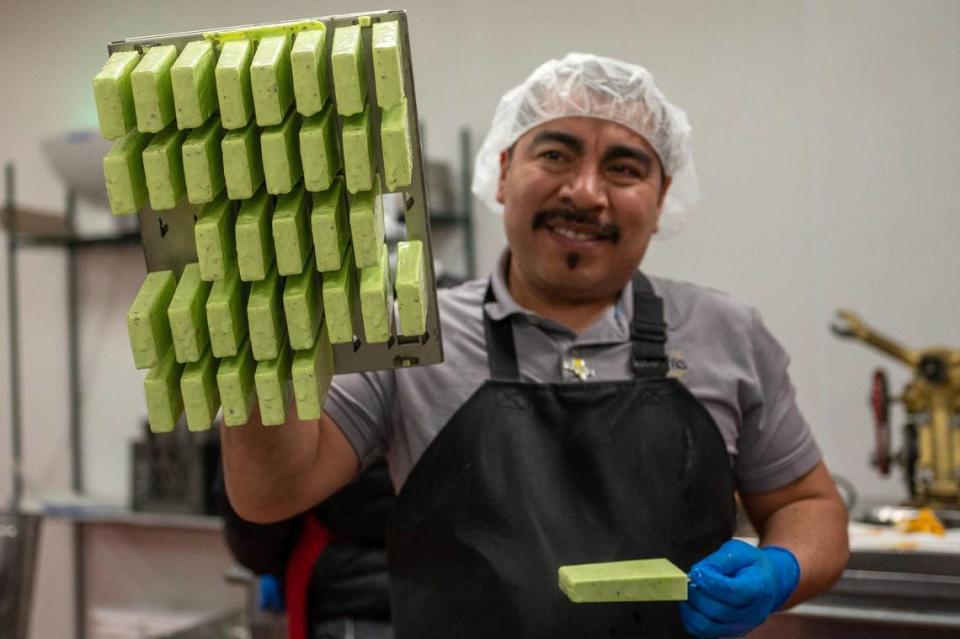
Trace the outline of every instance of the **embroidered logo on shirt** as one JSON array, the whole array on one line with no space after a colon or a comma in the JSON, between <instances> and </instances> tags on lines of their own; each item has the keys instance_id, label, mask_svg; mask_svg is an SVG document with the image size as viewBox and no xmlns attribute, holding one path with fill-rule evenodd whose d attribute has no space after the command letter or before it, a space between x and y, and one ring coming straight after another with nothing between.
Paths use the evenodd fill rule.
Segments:
<instances>
[{"instance_id":1,"label":"embroidered logo on shirt","mask_svg":"<svg viewBox=\"0 0 960 639\"><path fill-rule=\"evenodd\" d=\"M669 370L668 377L682 379L688 370L688 366L682 351L676 350L667 352L667 356L669 365Z\"/></svg>"},{"instance_id":2,"label":"embroidered logo on shirt","mask_svg":"<svg viewBox=\"0 0 960 639\"><path fill-rule=\"evenodd\" d=\"M596 375L595 371L589 367L584 359L580 358L573 358L563 363L563 369L572 373L582 381L586 381L587 379Z\"/></svg>"}]
</instances>

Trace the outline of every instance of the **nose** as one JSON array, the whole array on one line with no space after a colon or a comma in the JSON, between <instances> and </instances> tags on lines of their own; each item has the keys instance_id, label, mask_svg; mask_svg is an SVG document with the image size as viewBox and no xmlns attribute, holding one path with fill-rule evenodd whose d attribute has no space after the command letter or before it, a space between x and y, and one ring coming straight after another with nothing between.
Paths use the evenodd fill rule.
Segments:
<instances>
[{"instance_id":1,"label":"nose","mask_svg":"<svg viewBox=\"0 0 960 639\"><path fill-rule=\"evenodd\" d=\"M589 163L583 162L575 170L571 171L567 179L561 187L559 195L562 202L579 210L589 210L606 208L608 204L607 193L603 177L598 167L593 166Z\"/></svg>"}]
</instances>

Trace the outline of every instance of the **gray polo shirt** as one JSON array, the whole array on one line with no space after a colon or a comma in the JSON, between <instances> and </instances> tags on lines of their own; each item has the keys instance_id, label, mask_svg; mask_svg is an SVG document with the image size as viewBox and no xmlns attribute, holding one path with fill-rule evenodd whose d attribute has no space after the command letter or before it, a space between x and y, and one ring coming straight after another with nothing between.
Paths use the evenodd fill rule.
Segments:
<instances>
[{"instance_id":1,"label":"gray polo shirt","mask_svg":"<svg viewBox=\"0 0 960 639\"><path fill-rule=\"evenodd\" d=\"M795 391L788 374L789 356L765 327L757 311L721 292L691 284L650 276L656 294L663 299L668 335L666 347L672 374L680 379L706 408L718 426L731 457L739 491L753 493L779 488L809 472L822 456L795 401ZM489 376L481 309L488 280L480 278L438 293L445 362L431 366L335 376L324 408L350 442L365 467L385 454L398 492L415 463L451 417ZM505 253L492 277L496 301L485 304L492 319L511 317L521 379L544 383L631 379L629 338L632 315L632 283L625 287L618 302L580 334L520 307L511 296L504 277ZM593 373L584 381L571 369L574 358L584 361L579 373Z\"/></svg>"}]
</instances>

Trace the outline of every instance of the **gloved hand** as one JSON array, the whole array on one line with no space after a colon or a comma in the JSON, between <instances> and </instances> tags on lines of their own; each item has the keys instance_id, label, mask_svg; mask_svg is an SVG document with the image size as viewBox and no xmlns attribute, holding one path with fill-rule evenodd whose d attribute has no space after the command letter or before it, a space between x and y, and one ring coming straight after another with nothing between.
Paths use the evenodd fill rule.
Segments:
<instances>
[{"instance_id":1,"label":"gloved hand","mask_svg":"<svg viewBox=\"0 0 960 639\"><path fill-rule=\"evenodd\" d=\"M261 575L257 578L258 592L258 598L257 605L259 610L267 610L279 613L284 612L285 608L283 597L282 582L279 578L273 575Z\"/></svg>"},{"instance_id":2,"label":"gloved hand","mask_svg":"<svg viewBox=\"0 0 960 639\"><path fill-rule=\"evenodd\" d=\"M693 565L689 573L690 582L687 601L680 604L681 618L688 632L696 637L738 637L744 635L763 623L770 614L781 607L796 589L800 576L799 564L791 552L782 547L770 546L759 548L738 540L729 540L715 552Z\"/></svg>"}]
</instances>

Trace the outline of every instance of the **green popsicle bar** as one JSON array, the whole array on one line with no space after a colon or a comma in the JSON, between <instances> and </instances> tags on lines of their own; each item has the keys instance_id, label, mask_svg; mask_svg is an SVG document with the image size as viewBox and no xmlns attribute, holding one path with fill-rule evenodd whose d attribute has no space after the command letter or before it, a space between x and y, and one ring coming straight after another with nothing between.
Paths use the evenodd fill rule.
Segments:
<instances>
[{"instance_id":1,"label":"green popsicle bar","mask_svg":"<svg viewBox=\"0 0 960 639\"><path fill-rule=\"evenodd\" d=\"M216 56L213 42L206 40L188 42L170 70L177 125L179 129L189 129L200 127L218 107L215 79Z\"/></svg>"},{"instance_id":2,"label":"green popsicle bar","mask_svg":"<svg viewBox=\"0 0 960 639\"><path fill-rule=\"evenodd\" d=\"M323 313L319 273L314 268L305 268L301 274L289 277L286 280L283 292L283 306L290 346L295 350L302 350L311 348L314 344L317 332Z\"/></svg>"},{"instance_id":3,"label":"green popsicle bar","mask_svg":"<svg viewBox=\"0 0 960 639\"><path fill-rule=\"evenodd\" d=\"M322 326L311 349L298 351L294 355L291 372L298 417L301 420L319 419L322 415L326 396L334 371L333 353L326 326Z\"/></svg>"},{"instance_id":4,"label":"green popsicle bar","mask_svg":"<svg viewBox=\"0 0 960 639\"><path fill-rule=\"evenodd\" d=\"M161 131L174 120L175 114L170 71L177 57L177 48L171 44L148 49L131 75L132 88L138 129L142 132L156 133Z\"/></svg>"},{"instance_id":5,"label":"green popsicle bar","mask_svg":"<svg viewBox=\"0 0 960 639\"><path fill-rule=\"evenodd\" d=\"M214 282L209 294L206 305L207 320L213 357L222 358L233 356L237 353L247 331L246 305L250 287L240 279L238 270L229 269L223 279Z\"/></svg>"},{"instance_id":6,"label":"green popsicle bar","mask_svg":"<svg viewBox=\"0 0 960 639\"><path fill-rule=\"evenodd\" d=\"M263 182L263 173L260 144L260 131L252 120L246 127L228 132L221 142L223 169L228 197L234 200L243 200L251 198Z\"/></svg>"},{"instance_id":7,"label":"green popsicle bar","mask_svg":"<svg viewBox=\"0 0 960 639\"><path fill-rule=\"evenodd\" d=\"M687 575L666 558L561 566L558 571L559 586L573 603L640 601L682 601L687 599Z\"/></svg>"},{"instance_id":8,"label":"green popsicle bar","mask_svg":"<svg viewBox=\"0 0 960 639\"><path fill-rule=\"evenodd\" d=\"M345 253L342 267L338 270L324 274L322 284L322 295L324 311L324 323L328 330L330 341L336 344L349 343L353 341L354 333L352 325L353 310L356 282L356 271L353 265L352 247L348 245Z\"/></svg>"},{"instance_id":9,"label":"green popsicle bar","mask_svg":"<svg viewBox=\"0 0 960 639\"><path fill-rule=\"evenodd\" d=\"M224 188L224 174L221 151L221 144L224 134L219 117L212 117L201 127L193 130L183 143L183 162L186 181L188 200L191 204L203 204L213 201Z\"/></svg>"},{"instance_id":10,"label":"green popsicle bar","mask_svg":"<svg viewBox=\"0 0 960 639\"><path fill-rule=\"evenodd\" d=\"M220 407L220 400L219 391L216 381L217 363L213 358L210 349L206 349L200 360L186 365L181 378L181 390L186 416L189 431L200 431L207 430L211 427Z\"/></svg>"},{"instance_id":11,"label":"green popsicle bar","mask_svg":"<svg viewBox=\"0 0 960 639\"><path fill-rule=\"evenodd\" d=\"M408 126L407 102L404 98L400 104L384 111L381 123L381 143L384 167L384 177L388 191L393 191L399 188L409 186L412 180L412 159L411 144Z\"/></svg>"},{"instance_id":12,"label":"green popsicle bar","mask_svg":"<svg viewBox=\"0 0 960 639\"><path fill-rule=\"evenodd\" d=\"M231 130L246 126L253 111L253 100L251 86L250 66L254 53L254 44L248 40L235 40L224 43L215 70L218 100L223 128Z\"/></svg>"},{"instance_id":13,"label":"green popsicle bar","mask_svg":"<svg viewBox=\"0 0 960 639\"><path fill-rule=\"evenodd\" d=\"M184 141L187 136L186 132L179 130L172 124L155 136L144 150L142 155L145 178L151 207L156 211L166 210L174 208L185 193L185 184L183 162L181 152Z\"/></svg>"},{"instance_id":14,"label":"green popsicle bar","mask_svg":"<svg viewBox=\"0 0 960 639\"><path fill-rule=\"evenodd\" d=\"M294 92L297 111L304 116L311 116L321 110L329 94L327 59L325 50L326 34L325 28L298 32L290 54Z\"/></svg>"},{"instance_id":15,"label":"green popsicle bar","mask_svg":"<svg viewBox=\"0 0 960 639\"><path fill-rule=\"evenodd\" d=\"M344 119L342 135L344 168L347 188L352 193L370 190L373 186L375 170L373 159L373 147L370 132L369 107L358 114Z\"/></svg>"},{"instance_id":16,"label":"green popsicle bar","mask_svg":"<svg viewBox=\"0 0 960 639\"><path fill-rule=\"evenodd\" d=\"M406 336L419 336L426 332L427 303L425 268L422 243L418 241L398 242L397 249L397 269L395 285L400 319L400 334Z\"/></svg>"},{"instance_id":17,"label":"green popsicle bar","mask_svg":"<svg viewBox=\"0 0 960 639\"><path fill-rule=\"evenodd\" d=\"M244 425L248 422L255 397L254 375L256 367L256 362L253 358L249 340L245 339L237 354L229 358L221 360L217 373L217 383L223 408L223 420L225 425L230 426Z\"/></svg>"},{"instance_id":18,"label":"green popsicle bar","mask_svg":"<svg viewBox=\"0 0 960 639\"><path fill-rule=\"evenodd\" d=\"M356 265L359 269L377 264L384 241L384 216L382 200L379 187L379 179L375 190L356 194L350 205L350 228L354 248Z\"/></svg>"},{"instance_id":19,"label":"green popsicle bar","mask_svg":"<svg viewBox=\"0 0 960 639\"><path fill-rule=\"evenodd\" d=\"M298 183L290 193L278 197L272 221L272 233L274 242L278 272L283 277L301 273L307 264L311 247L311 238L308 227L308 202L302 183Z\"/></svg>"},{"instance_id":20,"label":"green popsicle bar","mask_svg":"<svg viewBox=\"0 0 960 639\"><path fill-rule=\"evenodd\" d=\"M290 39L288 35L277 35L263 38L259 44L250 67L251 84L257 124L262 127L275 125L281 123L293 99L290 52Z\"/></svg>"},{"instance_id":21,"label":"green popsicle bar","mask_svg":"<svg viewBox=\"0 0 960 639\"><path fill-rule=\"evenodd\" d=\"M176 281L172 271L157 271L148 273L127 314L127 326L135 367L139 369L152 368L158 365L168 349L172 355L170 326L167 317L167 310L176 288Z\"/></svg>"},{"instance_id":22,"label":"green popsicle bar","mask_svg":"<svg viewBox=\"0 0 960 639\"><path fill-rule=\"evenodd\" d=\"M102 161L106 188L111 211L115 215L135 214L144 204L148 197L142 153L153 136L132 129L128 134L116 141Z\"/></svg>"},{"instance_id":23,"label":"green popsicle bar","mask_svg":"<svg viewBox=\"0 0 960 639\"><path fill-rule=\"evenodd\" d=\"M327 190L340 169L340 157L337 145L337 135L336 118L332 105L328 105L323 111L303 120L299 135L304 182L307 189L314 192Z\"/></svg>"},{"instance_id":24,"label":"green popsicle bar","mask_svg":"<svg viewBox=\"0 0 960 639\"><path fill-rule=\"evenodd\" d=\"M275 265L273 265L265 279L252 283L247 308L247 314L250 339L254 358L258 361L275 359L286 344L285 326L282 314L282 285Z\"/></svg>"},{"instance_id":25,"label":"green popsicle bar","mask_svg":"<svg viewBox=\"0 0 960 639\"><path fill-rule=\"evenodd\" d=\"M201 279L199 265L193 262L185 266L167 311L177 361L183 363L195 362L200 359L209 342L209 334L206 315L206 304L212 284Z\"/></svg>"},{"instance_id":26,"label":"green popsicle bar","mask_svg":"<svg viewBox=\"0 0 960 639\"><path fill-rule=\"evenodd\" d=\"M379 261L373 266L362 268L360 276L360 301L366 341L371 343L386 342L390 336L391 320L391 312L389 269L388 253L386 244L381 244Z\"/></svg>"},{"instance_id":27,"label":"green popsicle bar","mask_svg":"<svg viewBox=\"0 0 960 639\"><path fill-rule=\"evenodd\" d=\"M261 135L261 147L265 179L268 192L275 195L290 192L302 176L302 167L299 148L299 133L301 116L292 108L282 123L265 129Z\"/></svg>"},{"instance_id":28,"label":"green popsicle bar","mask_svg":"<svg viewBox=\"0 0 960 639\"><path fill-rule=\"evenodd\" d=\"M148 420L152 432L159 433L172 431L183 409L183 403L180 386L180 379L185 365L177 363L172 346L166 353L158 365L150 369L144 380Z\"/></svg>"},{"instance_id":29,"label":"green popsicle bar","mask_svg":"<svg viewBox=\"0 0 960 639\"><path fill-rule=\"evenodd\" d=\"M140 60L140 54L135 51L120 51L112 54L100 72L94 77L92 82L100 129L104 138L112 140L122 137L137 124L130 76Z\"/></svg>"},{"instance_id":30,"label":"green popsicle bar","mask_svg":"<svg viewBox=\"0 0 960 639\"><path fill-rule=\"evenodd\" d=\"M383 109L387 109L399 104L404 98L403 78L399 37L399 22L380 22L373 25L372 38L372 54L375 73L375 82L378 105Z\"/></svg>"},{"instance_id":31,"label":"green popsicle bar","mask_svg":"<svg viewBox=\"0 0 960 639\"><path fill-rule=\"evenodd\" d=\"M311 227L317 270L322 272L335 271L340 268L349 235L343 181L338 177L327 191L314 195L311 217Z\"/></svg>"},{"instance_id":32,"label":"green popsicle bar","mask_svg":"<svg viewBox=\"0 0 960 639\"><path fill-rule=\"evenodd\" d=\"M359 113L364 109L367 91L366 70L363 58L361 29L359 25L337 28L335 32L331 57L335 93L338 112L343 116L347 116Z\"/></svg>"},{"instance_id":33,"label":"green popsicle bar","mask_svg":"<svg viewBox=\"0 0 960 639\"><path fill-rule=\"evenodd\" d=\"M284 342L277 356L273 359L259 362L255 374L255 382L260 409L262 424L267 425L281 425L286 421L287 407L289 403L291 386L291 350Z\"/></svg>"},{"instance_id":34,"label":"green popsicle bar","mask_svg":"<svg viewBox=\"0 0 960 639\"><path fill-rule=\"evenodd\" d=\"M204 206L194 227L200 278L211 282L225 278L227 270L236 266L235 229L238 207L237 203L229 200L222 194L218 199Z\"/></svg>"},{"instance_id":35,"label":"green popsicle bar","mask_svg":"<svg viewBox=\"0 0 960 639\"><path fill-rule=\"evenodd\" d=\"M273 210L273 198L269 197L264 188L260 188L252 198L243 202L238 215L236 225L236 243L239 274L244 281L257 281L265 279L274 259L274 248L271 227L271 217Z\"/></svg>"}]
</instances>

